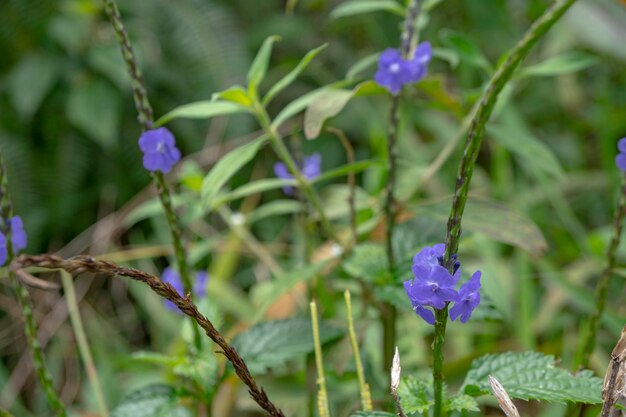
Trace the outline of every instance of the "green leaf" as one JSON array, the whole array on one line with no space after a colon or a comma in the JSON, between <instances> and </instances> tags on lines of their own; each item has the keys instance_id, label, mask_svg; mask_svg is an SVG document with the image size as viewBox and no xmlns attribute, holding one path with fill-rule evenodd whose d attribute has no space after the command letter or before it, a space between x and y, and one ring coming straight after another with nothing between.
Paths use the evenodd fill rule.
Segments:
<instances>
[{"instance_id":1,"label":"green leaf","mask_svg":"<svg viewBox=\"0 0 626 417\"><path fill-rule=\"evenodd\" d=\"M500 382L511 397L526 400L535 400L561 403L576 402L595 404L601 403L602 379L593 376L591 371L586 370L573 374L567 370L556 367L555 360L553 356L537 352L508 352L499 354L489 354L474 360L460 391L473 396L490 393L488 376L492 375Z\"/></svg>"},{"instance_id":2,"label":"green leaf","mask_svg":"<svg viewBox=\"0 0 626 417\"><path fill-rule=\"evenodd\" d=\"M324 86L305 94L291 102L281 110L281 111L275 118L272 123L272 126L277 129L286 121L290 118L307 108L308 105L314 100L328 89L328 86Z\"/></svg>"},{"instance_id":3,"label":"green leaf","mask_svg":"<svg viewBox=\"0 0 626 417\"><path fill-rule=\"evenodd\" d=\"M460 412L464 410L475 411L477 412L480 411L478 404L475 399L471 396L464 394L458 394L454 396L447 399L444 405L444 410L449 412L452 411L456 411Z\"/></svg>"},{"instance_id":4,"label":"green leaf","mask_svg":"<svg viewBox=\"0 0 626 417\"><path fill-rule=\"evenodd\" d=\"M403 378L398 391L402 407L406 413L410 414L415 412L424 413L434 404L432 374L421 378L409 377Z\"/></svg>"},{"instance_id":5,"label":"green leaf","mask_svg":"<svg viewBox=\"0 0 626 417\"><path fill-rule=\"evenodd\" d=\"M469 198L463 217L463 229L483 234L497 241L513 245L528 251L534 255L541 255L547 248L547 243L541 231L529 217L502 204L474 198ZM433 204L416 206L416 213L426 215L436 220L443 222L447 221L450 203L446 200Z\"/></svg>"},{"instance_id":6,"label":"green leaf","mask_svg":"<svg viewBox=\"0 0 626 417\"><path fill-rule=\"evenodd\" d=\"M274 35L265 39L250 68L247 74L248 89L249 93L252 97L256 97L259 85L265 76L269 65L270 56L272 51L273 43L280 40L279 36Z\"/></svg>"},{"instance_id":7,"label":"green leaf","mask_svg":"<svg viewBox=\"0 0 626 417\"><path fill-rule=\"evenodd\" d=\"M301 202L294 200L274 200L259 207L247 216L247 223L250 224L272 216L281 215L287 215L300 212L303 208Z\"/></svg>"},{"instance_id":8,"label":"green leaf","mask_svg":"<svg viewBox=\"0 0 626 417\"><path fill-rule=\"evenodd\" d=\"M119 96L113 87L104 81L96 79L92 79L84 83L74 86L69 95L66 109L68 118L71 123L82 131L105 149L111 149L115 147L117 142L120 111L120 103Z\"/></svg>"},{"instance_id":9,"label":"green leaf","mask_svg":"<svg viewBox=\"0 0 626 417\"><path fill-rule=\"evenodd\" d=\"M221 100L230 102L242 105L246 107L251 107L253 102L249 95L247 90L243 86L235 85L223 91L219 92L213 94L212 99L214 101Z\"/></svg>"},{"instance_id":10,"label":"green leaf","mask_svg":"<svg viewBox=\"0 0 626 417\"><path fill-rule=\"evenodd\" d=\"M487 73L491 73L493 70L491 65L478 46L470 39L465 35L461 33L448 30L442 31L442 39L444 44L458 52L461 60L473 66L484 69Z\"/></svg>"},{"instance_id":11,"label":"green leaf","mask_svg":"<svg viewBox=\"0 0 626 417\"><path fill-rule=\"evenodd\" d=\"M295 68L291 71L274 85L265 96L262 101L263 106L267 106L272 99L293 82L298 76L308 65L317 54L326 48L329 44L324 44L308 52L302 59Z\"/></svg>"},{"instance_id":12,"label":"green leaf","mask_svg":"<svg viewBox=\"0 0 626 417\"><path fill-rule=\"evenodd\" d=\"M356 246L353 250L351 255L343 263L343 270L353 278L375 283L381 283L389 281L388 263L385 250L382 245L371 243L363 243Z\"/></svg>"},{"instance_id":13,"label":"green leaf","mask_svg":"<svg viewBox=\"0 0 626 417\"><path fill-rule=\"evenodd\" d=\"M235 337L233 344L246 362L253 373L261 373L269 368L280 365L289 360L299 358L304 359L306 355L314 351L311 321L307 318L292 318L290 319L264 322L256 325ZM325 344L342 336L343 331L321 320L320 325L320 343Z\"/></svg>"},{"instance_id":14,"label":"green leaf","mask_svg":"<svg viewBox=\"0 0 626 417\"><path fill-rule=\"evenodd\" d=\"M386 11L404 17L405 13L405 9L395 1L391 0L356 0L352 1L346 1L342 3L331 12L331 17L335 19L343 17L379 11Z\"/></svg>"},{"instance_id":15,"label":"green leaf","mask_svg":"<svg viewBox=\"0 0 626 417\"><path fill-rule=\"evenodd\" d=\"M267 136L263 135L251 142L238 148L233 149L220 159L210 172L205 177L202 184L201 200L204 207L210 207L214 198L227 181L246 164L254 158L260 149L267 141Z\"/></svg>"},{"instance_id":16,"label":"green leaf","mask_svg":"<svg viewBox=\"0 0 626 417\"><path fill-rule=\"evenodd\" d=\"M9 91L14 106L21 117L27 118L32 117L39 107L46 95L50 90L56 81L61 69L59 61L50 56L34 54L26 56L17 64L8 77L8 83Z\"/></svg>"},{"instance_id":17,"label":"green leaf","mask_svg":"<svg viewBox=\"0 0 626 417\"><path fill-rule=\"evenodd\" d=\"M537 76L553 76L572 73L579 71L594 65L597 61L594 57L586 53L575 51L574 52L570 52L550 58L540 63L522 68L517 75L518 78Z\"/></svg>"},{"instance_id":18,"label":"green leaf","mask_svg":"<svg viewBox=\"0 0 626 417\"><path fill-rule=\"evenodd\" d=\"M379 58L380 53L373 53L375 54L368 55L360 59L351 66L346 73L346 79L354 79L360 73L366 69L376 64Z\"/></svg>"},{"instance_id":19,"label":"green leaf","mask_svg":"<svg viewBox=\"0 0 626 417\"><path fill-rule=\"evenodd\" d=\"M297 185L297 181L293 179L269 178L265 178L241 186L230 192L217 195L209 201L205 207L212 209L216 208L230 201L271 190L289 186L293 187Z\"/></svg>"},{"instance_id":20,"label":"green leaf","mask_svg":"<svg viewBox=\"0 0 626 417\"><path fill-rule=\"evenodd\" d=\"M324 172L319 176L311 180L312 183L317 183L326 180L344 176L350 173L355 173L360 172L372 166L382 164L382 161L374 160L364 160L347 164Z\"/></svg>"},{"instance_id":21,"label":"green leaf","mask_svg":"<svg viewBox=\"0 0 626 417\"><path fill-rule=\"evenodd\" d=\"M394 414L382 411L357 411L350 416L353 417L395 417L396 415Z\"/></svg>"},{"instance_id":22,"label":"green leaf","mask_svg":"<svg viewBox=\"0 0 626 417\"><path fill-rule=\"evenodd\" d=\"M161 384L153 384L135 391L129 395L114 409L110 412L110 417L192 417L191 412L178 404L179 398L175 389L169 386Z\"/></svg>"},{"instance_id":23,"label":"green leaf","mask_svg":"<svg viewBox=\"0 0 626 417\"><path fill-rule=\"evenodd\" d=\"M205 100L190 103L177 107L158 119L155 124L156 127L161 126L172 120L177 118L194 119L208 119L215 116L240 113L245 113L249 112L249 109L239 104L227 101L213 101Z\"/></svg>"}]
</instances>

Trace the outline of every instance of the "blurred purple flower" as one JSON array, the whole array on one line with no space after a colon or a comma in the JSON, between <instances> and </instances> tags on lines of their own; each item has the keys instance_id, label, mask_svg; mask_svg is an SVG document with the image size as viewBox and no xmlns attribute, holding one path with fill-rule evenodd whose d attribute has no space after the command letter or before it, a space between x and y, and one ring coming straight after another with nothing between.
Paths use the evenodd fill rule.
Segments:
<instances>
[{"instance_id":1,"label":"blurred purple flower","mask_svg":"<svg viewBox=\"0 0 626 417\"><path fill-rule=\"evenodd\" d=\"M11 229L11 237L14 255L16 255L27 246L27 236L23 228L23 223L20 216L15 216L7 222ZM0 232L0 265L4 265L7 259L8 255L6 236Z\"/></svg>"},{"instance_id":2,"label":"blurred purple flower","mask_svg":"<svg viewBox=\"0 0 626 417\"><path fill-rule=\"evenodd\" d=\"M400 50L389 48L381 53L378 63L378 69L374 77L376 83L388 89L393 95L397 95L405 84L418 82L426 75L428 64L432 56L432 49L430 43L424 42L417 46L414 52L413 58L409 60L403 59Z\"/></svg>"},{"instance_id":3,"label":"blurred purple flower","mask_svg":"<svg viewBox=\"0 0 626 417\"><path fill-rule=\"evenodd\" d=\"M8 253L6 245L6 238L4 234L0 232L0 266L4 265L7 259Z\"/></svg>"},{"instance_id":4,"label":"blurred purple flower","mask_svg":"<svg viewBox=\"0 0 626 417\"><path fill-rule=\"evenodd\" d=\"M476 271L472 276L469 281L462 285L459 291L459 299L450 310L450 317L453 322L456 318L460 316L462 324L463 323L467 322L473 311L480 303L480 295L479 291L481 286L480 280L481 276L481 271Z\"/></svg>"},{"instance_id":5,"label":"blurred purple flower","mask_svg":"<svg viewBox=\"0 0 626 417\"><path fill-rule=\"evenodd\" d=\"M306 179L311 180L317 177L321 174L321 163L322 161L320 153L316 153L305 157L301 169L302 174ZM288 170L287 166L281 162L277 162L274 166L274 171L277 177L283 179L294 179L293 175ZM288 195L294 195L294 188L290 186L283 187L283 192Z\"/></svg>"},{"instance_id":6,"label":"blurred purple flower","mask_svg":"<svg viewBox=\"0 0 626 417\"><path fill-rule=\"evenodd\" d=\"M618 148L619 152L617 156L616 157L616 164L619 169L623 171L626 171L626 137L623 138L618 141Z\"/></svg>"},{"instance_id":7,"label":"blurred purple flower","mask_svg":"<svg viewBox=\"0 0 626 417\"><path fill-rule=\"evenodd\" d=\"M163 282L171 284L179 294L184 297L184 288L179 273L172 267L168 267L164 269L161 277ZM193 284L193 296L199 299L206 297L206 286L208 279L208 275L205 270L196 272L195 281ZM175 304L168 300L165 300L165 307L174 311L179 312L178 308Z\"/></svg>"},{"instance_id":8,"label":"blurred purple flower","mask_svg":"<svg viewBox=\"0 0 626 417\"><path fill-rule=\"evenodd\" d=\"M146 170L153 172L159 170L167 174L171 169L181 158L181 153L176 146L173 134L166 127L162 127L157 129L144 132L139 139L139 148L144 152L143 161L143 165Z\"/></svg>"}]
</instances>

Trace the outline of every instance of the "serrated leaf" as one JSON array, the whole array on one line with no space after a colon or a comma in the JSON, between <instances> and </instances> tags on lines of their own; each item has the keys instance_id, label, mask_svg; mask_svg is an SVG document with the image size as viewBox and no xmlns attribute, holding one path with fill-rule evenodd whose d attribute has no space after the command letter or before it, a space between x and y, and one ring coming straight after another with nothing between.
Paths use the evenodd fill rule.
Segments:
<instances>
[{"instance_id":1,"label":"serrated leaf","mask_svg":"<svg viewBox=\"0 0 626 417\"><path fill-rule=\"evenodd\" d=\"M508 352L500 354L489 354L474 360L460 391L470 395L477 395L489 393L488 375L493 375L503 386L510 397L526 400L536 400L561 403L574 402L597 404L602 402L601 394L602 382L600 378L594 377L591 371L585 370L574 375L570 371L556 367L555 360L553 356L537 352Z\"/></svg>"},{"instance_id":2,"label":"serrated leaf","mask_svg":"<svg viewBox=\"0 0 626 417\"><path fill-rule=\"evenodd\" d=\"M114 409L110 412L110 417L192 417L191 412L178 404L178 396L176 390L169 386L161 384L153 384L135 391L122 400L122 402Z\"/></svg>"},{"instance_id":3,"label":"serrated leaf","mask_svg":"<svg viewBox=\"0 0 626 417\"><path fill-rule=\"evenodd\" d=\"M221 101L203 100L182 105L172 110L161 117L155 122L155 126L157 127L161 126L170 121L177 118L190 119L208 119L212 117L223 115L249 112L249 109L239 104L227 101Z\"/></svg>"},{"instance_id":4,"label":"serrated leaf","mask_svg":"<svg viewBox=\"0 0 626 417\"><path fill-rule=\"evenodd\" d=\"M308 52L297 65L297 66L274 85L263 98L262 103L265 107L277 95L294 81L298 76L308 65L317 54L326 48L329 44L324 44Z\"/></svg>"},{"instance_id":5,"label":"serrated leaf","mask_svg":"<svg viewBox=\"0 0 626 417\"><path fill-rule=\"evenodd\" d=\"M8 83L9 91L14 106L18 113L23 117L31 117L37 110L48 92L52 87L58 77L61 68L58 60L46 55L33 54L25 57L14 67L8 78Z\"/></svg>"},{"instance_id":6,"label":"serrated leaf","mask_svg":"<svg viewBox=\"0 0 626 417\"><path fill-rule=\"evenodd\" d=\"M480 411L478 404L472 396L464 394L459 394L454 396L447 399L444 405L444 411L458 411L460 412L464 410L475 411Z\"/></svg>"},{"instance_id":7,"label":"serrated leaf","mask_svg":"<svg viewBox=\"0 0 626 417\"><path fill-rule=\"evenodd\" d=\"M409 377L402 379L398 392L402 407L406 413L413 413L417 412L422 413L427 412L430 407L434 405L432 374L421 378Z\"/></svg>"},{"instance_id":8,"label":"serrated leaf","mask_svg":"<svg viewBox=\"0 0 626 417\"><path fill-rule=\"evenodd\" d=\"M259 85L265 76L268 68L272 49L274 42L280 40L279 36L274 35L265 39L255 58L252 63L247 75L248 89L249 93L254 97L256 97Z\"/></svg>"},{"instance_id":9,"label":"serrated leaf","mask_svg":"<svg viewBox=\"0 0 626 417\"><path fill-rule=\"evenodd\" d=\"M244 359L253 373L260 373L269 368L282 364L286 361L297 358L304 359L307 354L313 352L314 348L311 321L306 318L293 318L289 319L264 322L256 325L247 331L236 336L232 343ZM320 325L320 342L324 344L336 339L342 335L343 331L321 320Z\"/></svg>"},{"instance_id":10,"label":"serrated leaf","mask_svg":"<svg viewBox=\"0 0 626 417\"><path fill-rule=\"evenodd\" d=\"M218 195L221 189L231 177L241 169L245 165L254 158L259 150L267 142L267 136L263 135L251 142L238 148L233 149L220 159L210 172L205 177L202 184L201 199L203 207L211 207L213 200Z\"/></svg>"},{"instance_id":11,"label":"serrated leaf","mask_svg":"<svg viewBox=\"0 0 626 417\"><path fill-rule=\"evenodd\" d=\"M213 94L212 99L214 101L221 100L239 104L246 107L251 107L253 102L249 95L247 90L243 86L235 85L223 91L219 92Z\"/></svg>"},{"instance_id":12,"label":"serrated leaf","mask_svg":"<svg viewBox=\"0 0 626 417\"><path fill-rule=\"evenodd\" d=\"M95 79L73 87L68 97L66 110L69 121L105 149L111 149L116 145L118 132L120 103L119 97L115 90L107 83L101 80Z\"/></svg>"},{"instance_id":13,"label":"serrated leaf","mask_svg":"<svg viewBox=\"0 0 626 417\"><path fill-rule=\"evenodd\" d=\"M330 14L331 17L335 19L342 17L350 16L379 11L385 11L393 13L403 17L405 13L405 9L398 3L392 0L356 0L352 1L345 1L335 8Z\"/></svg>"},{"instance_id":14,"label":"serrated leaf","mask_svg":"<svg viewBox=\"0 0 626 417\"><path fill-rule=\"evenodd\" d=\"M575 51L573 52L568 52L548 59L540 63L522 68L517 75L519 78L535 76L553 76L571 73L579 71L594 65L597 61L594 57L586 53Z\"/></svg>"}]
</instances>

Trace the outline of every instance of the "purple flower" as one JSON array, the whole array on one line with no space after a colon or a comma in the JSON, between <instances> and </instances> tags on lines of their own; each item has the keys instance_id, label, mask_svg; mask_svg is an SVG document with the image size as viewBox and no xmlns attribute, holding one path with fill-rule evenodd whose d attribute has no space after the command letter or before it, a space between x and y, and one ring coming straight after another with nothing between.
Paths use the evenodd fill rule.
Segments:
<instances>
[{"instance_id":1,"label":"purple flower","mask_svg":"<svg viewBox=\"0 0 626 417\"><path fill-rule=\"evenodd\" d=\"M616 157L616 164L619 169L623 171L626 171L626 137L623 138L618 141L618 148L619 152L617 156Z\"/></svg>"},{"instance_id":2,"label":"purple flower","mask_svg":"<svg viewBox=\"0 0 626 417\"><path fill-rule=\"evenodd\" d=\"M164 269L161 277L163 282L172 285L177 292L182 296L185 296L184 289L179 273L173 267L168 267ZM204 298L206 295L206 286L208 279L208 274L204 271L198 271L196 274L196 279L193 285L193 296L200 298ZM170 309L178 312L177 306L169 300L165 300L165 306Z\"/></svg>"},{"instance_id":3,"label":"purple flower","mask_svg":"<svg viewBox=\"0 0 626 417\"><path fill-rule=\"evenodd\" d=\"M145 169L151 172L159 170L167 174L175 164L181 159L181 152L176 148L175 139L172 133L166 127L162 127L157 129L144 132L139 139L139 148L144 152L143 161L143 165Z\"/></svg>"},{"instance_id":4,"label":"purple flower","mask_svg":"<svg viewBox=\"0 0 626 417\"><path fill-rule=\"evenodd\" d=\"M419 82L426 74L428 64L432 56L432 49L430 43L424 42L417 46L414 52L413 58L409 60L404 59L399 50L390 48L387 49L381 53L378 63L378 69L373 79L380 85L387 88L393 95L397 95L405 84Z\"/></svg>"},{"instance_id":5,"label":"purple flower","mask_svg":"<svg viewBox=\"0 0 626 417\"><path fill-rule=\"evenodd\" d=\"M450 317L453 322L457 317L461 316L461 322L464 323L468 321L473 311L480 303L480 295L479 290L481 286L480 280L481 276L481 271L476 271L472 276L469 281L462 285L459 291L459 299L450 310Z\"/></svg>"},{"instance_id":6,"label":"purple flower","mask_svg":"<svg viewBox=\"0 0 626 417\"><path fill-rule=\"evenodd\" d=\"M317 177L321 174L321 156L318 152L306 157L305 156L301 169L302 174L306 179L311 180ZM292 179L294 178L288 170L287 166L281 162L277 162L274 166L274 171L277 177L283 179ZM294 188L290 186L283 187L283 192L288 195L294 195Z\"/></svg>"},{"instance_id":7,"label":"purple flower","mask_svg":"<svg viewBox=\"0 0 626 417\"><path fill-rule=\"evenodd\" d=\"M13 249L13 253L16 254L27 246L27 236L23 228L23 223L20 216L13 216L8 222L11 229L11 238ZM8 252L6 244L6 236L0 232L0 265L4 265L8 256Z\"/></svg>"}]
</instances>

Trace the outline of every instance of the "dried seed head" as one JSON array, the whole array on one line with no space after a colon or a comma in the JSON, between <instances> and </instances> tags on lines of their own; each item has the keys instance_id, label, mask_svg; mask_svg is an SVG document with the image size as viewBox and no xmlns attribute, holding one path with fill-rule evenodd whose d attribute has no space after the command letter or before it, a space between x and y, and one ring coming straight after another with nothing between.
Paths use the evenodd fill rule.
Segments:
<instances>
[{"instance_id":1,"label":"dried seed head","mask_svg":"<svg viewBox=\"0 0 626 417\"><path fill-rule=\"evenodd\" d=\"M391 373L391 390L395 393L399 387L401 371L399 351L397 346L396 346L392 364Z\"/></svg>"},{"instance_id":2,"label":"dried seed head","mask_svg":"<svg viewBox=\"0 0 626 417\"><path fill-rule=\"evenodd\" d=\"M501 408L507 417L520 417L519 413L516 407L503 387L496 378L490 375L488 379L492 389L492 391L498 402Z\"/></svg>"}]
</instances>

